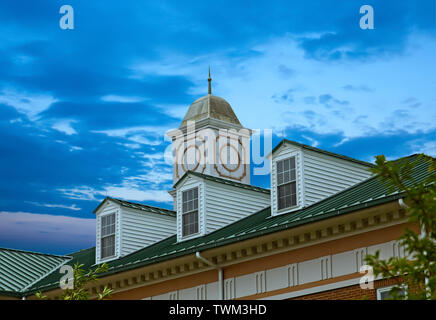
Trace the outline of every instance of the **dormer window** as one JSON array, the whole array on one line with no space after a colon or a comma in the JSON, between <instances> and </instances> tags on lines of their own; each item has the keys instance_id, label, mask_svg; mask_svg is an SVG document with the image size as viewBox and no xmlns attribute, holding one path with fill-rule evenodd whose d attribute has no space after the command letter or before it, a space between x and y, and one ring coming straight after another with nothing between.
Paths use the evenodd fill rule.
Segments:
<instances>
[{"instance_id":1,"label":"dormer window","mask_svg":"<svg viewBox=\"0 0 436 320\"><path fill-rule=\"evenodd\" d=\"M296 206L297 204L296 179L296 171L295 156L284 160L277 161L277 190L278 206L278 210L280 210Z\"/></svg>"},{"instance_id":2,"label":"dormer window","mask_svg":"<svg viewBox=\"0 0 436 320\"><path fill-rule=\"evenodd\" d=\"M185 237L194 234L198 233L199 229L198 218L198 188L193 188L182 193L182 200L183 204L182 213L182 236Z\"/></svg>"},{"instance_id":3,"label":"dormer window","mask_svg":"<svg viewBox=\"0 0 436 320\"><path fill-rule=\"evenodd\" d=\"M115 256L115 213L107 215L101 217L101 259L105 259L110 257Z\"/></svg>"}]
</instances>

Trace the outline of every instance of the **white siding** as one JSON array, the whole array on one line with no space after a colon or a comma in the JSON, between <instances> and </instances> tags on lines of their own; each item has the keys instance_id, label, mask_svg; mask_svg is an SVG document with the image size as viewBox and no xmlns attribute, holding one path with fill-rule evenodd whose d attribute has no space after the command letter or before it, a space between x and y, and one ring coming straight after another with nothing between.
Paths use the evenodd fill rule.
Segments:
<instances>
[{"instance_id":1,"label":"white siding","mask_svg":"<svg viewBox=\"0 0 436 320\"><path fill-rule=\"evenodd\" d=\"M221 184L212 181L204 180L205 185L206 223L206 232L209 233L223 227L244 217L254 213L268 206L270 202L270 196L271 195L255 191L243 189L238 187Z\"/></svg>"},{"instance_id":2,"label":"white siding","mask_svg":"<svg viewBox=\"0 0 436 320\"><path fill-rule=\"evenodd\" d=\"M120 206L111 201L107 201L103 207L98 211L96 219L96 263L99 263L103 261L108 261L119 257L121 252L120 247L120 222L121 218L120 211ZM107 215L115 213L115 257L109 259L101 260L100 256L101 252L101 217Z\"/></svg>"},{"instance_id":3,"label":"white siding","mask_svg":"<svg viewBox=\"0 0 436 320\"><path fill-rule=\"evenodd\" d=\"M123 207L122 209L122 216L121 225L122 229L121 248L121 257L132 252L162 240L176 233L176 218L165 215L142 211Z\"/></svg>"},{"instance_id":4,"label":"white siding","mask_svg":"<svg viewBox=\"0 0 436 320\"><path fill-rule=\"evenodd\" d=\"M303 150L304 165L303 169L304 175L303 180L304 186L305 206L310 205L360 182L370 177L371 173L368 171L368 167L357 163L322 154L308 150Z\"/></svg>"},{"instance_id":5,"label":"white siding","mask_svg":"<svg viewBox=\"0 0 436 320\"><path fill-rule=\"evenodd\" d=\"M368 170L368 166L354 162L327 155L309 150L289 144L284 144L280 149L276 151L272 158L271 169L271 203L272 215L285 213L301 209L339 192L369 178L371 174ZM278 211L277 202L276 162L281 160L289 158L294 156L296 160L297 203L297 206L286 210Z\"/></svg>"}]
</instances>

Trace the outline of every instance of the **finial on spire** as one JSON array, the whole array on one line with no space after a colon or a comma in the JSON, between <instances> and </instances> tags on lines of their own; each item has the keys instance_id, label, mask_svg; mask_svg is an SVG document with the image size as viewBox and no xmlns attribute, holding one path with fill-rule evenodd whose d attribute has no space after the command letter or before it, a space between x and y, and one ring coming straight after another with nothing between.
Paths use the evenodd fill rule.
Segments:
<instances>
[{"instance_id":1,"label":"finial on spire","mask_svg":"<svg viewBox=\"0 0 436 320\"><path fill-rule=\"evenodd\" d=\"M208 86L208 94L211 94L212 93L211 86L211 82L212 80L210 74L210 65L209 67L209 71Z\"/></svg>"}]
</instances>

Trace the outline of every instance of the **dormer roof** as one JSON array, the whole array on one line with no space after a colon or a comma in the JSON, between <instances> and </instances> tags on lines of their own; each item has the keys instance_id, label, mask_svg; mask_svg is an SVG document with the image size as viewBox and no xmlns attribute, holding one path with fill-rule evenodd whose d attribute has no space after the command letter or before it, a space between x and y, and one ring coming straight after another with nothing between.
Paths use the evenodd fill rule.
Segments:
<instances>
[{"instance_id":1,"label":"dormer roof","mask_svg":"<svg viewBox=\"0 0 436 320\"><path fill-rule=\"evenodd\" d=\"M166 215L168 216L175 217L176 215L175 211L170 210L162 208L151 206L139 203L136 203L119 199L108 197L106 197L99 205L94 211L95 214L107 201L112 201L124 207L139 210L153 213Z\"/></svg>"},{"instance_id":2,"label":"dormer roof","mask_svg":"<svg viewBox=\"0 0 436 320\"><path fill-rule=\"evenodd\" d=\"M308 145L302 144L295 141L290 140L286 139L283 139L267 156L267 158L271 158L272 155L283 146L287 144L295 146L304 149L312 151L326 155L349 161L370 167L374 167L374 164L360 160L356 159L343 155L335 153L321 149Z\"/></svg>"},{"instance_id":3,"label":"dormer roof","mask_svg":"<svg viewBox=\"0 0 436 320\"><path fill-rule=\"evenodd\" d=\"M270 190L260 187L234 181L233 180L225 179L209 175L197 172L192 171L188 171L174 184L173 188L175 189L186 177L190 175L198 177L202 179L208 180L227 185L245 189L253 191L256 191L267 194L270 194Z\"/></svg>"}]
</instances>

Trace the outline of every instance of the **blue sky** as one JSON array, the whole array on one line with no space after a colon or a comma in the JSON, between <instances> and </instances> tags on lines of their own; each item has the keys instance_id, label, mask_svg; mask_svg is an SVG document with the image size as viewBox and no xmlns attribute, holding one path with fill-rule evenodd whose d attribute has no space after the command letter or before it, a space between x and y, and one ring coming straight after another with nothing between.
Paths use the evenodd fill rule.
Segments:
<instances>
[{"instance_id":1,"label":"blue sky","mask_svg":"<svg viewBox=\"0 0 436 320\"><path fill-rule=\"evenodd\" d=\"M403 0L363 1L225 1L33 1L0 1L0 246L62 254L93 246L95 239L95 223L92 211L106 195L170 208L171 167L163 156L169 143L164 137L165 131L178 127L190 103L207 92L207 68L212 65L213 93L229 101L242 124L250 129L273 129L273 147L284 137L370 162L375 155L384 154L391 159L420 152L436 156L436 54L435 0L421 0L417 3ZM374 7L374 30L359 29L359 7L368 3ZM61 30L59 9L64 3L74 7L74 30ZM252 176L252 184L269 187L269 176Z\"/></svg>"}]
</instances>

